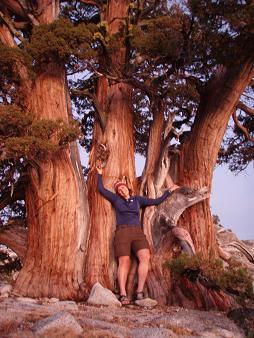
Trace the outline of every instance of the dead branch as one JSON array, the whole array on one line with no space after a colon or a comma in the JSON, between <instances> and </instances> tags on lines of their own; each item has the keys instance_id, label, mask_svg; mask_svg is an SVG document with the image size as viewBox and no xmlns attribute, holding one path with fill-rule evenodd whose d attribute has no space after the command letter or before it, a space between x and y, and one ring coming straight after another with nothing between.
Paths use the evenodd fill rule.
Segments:
<instances>
[{"instance_id":1,"label":"dead branch","mask_svg":"<svg viewBox=\"0 0 254 338\"><path fill-rule=\"evenodd\" d=\"M178 221L183 212L188 208L193 205L208 198L209 194L207 187L205 187L198 189L194 189L186 187L182 187L174 191L169 199L163 203L156 211L155 216L154 214L155 219L159 218L163 218L165 222L166 222L168 226L177 226ZM161 223L158 219L155 223Z\"/></svg>"},{"instance_id":2,"label":"dead branch","mask_svg":"<svg viewBox=\"0 0 254 338\"><path fill-rule=\"evenodd\" d=\"M232 242L228 244L230 245L229 246L235 247L237 249L242 253L243 253L246 258L253 264L254 264L254 257L250 250L244 245L242 243L238 242Z\"/></svg>"},{"instance_id":3,"label":"dead branch","mask_svg":"<svg viewBox=\"0 0 254 338\"><path fill-rule=\"evenodd\" d=\"M157 193L160 191L166 179L166 178L169 174L170 162L169 149L170 133L172 129L172 125L174 120L175 114L173 113L168 116L168 120L166 122L164 130L164 139L162 147L161 155L159 160L159 164L157 167L155 174L155 188Z\"/></svg>"}]
</instances>

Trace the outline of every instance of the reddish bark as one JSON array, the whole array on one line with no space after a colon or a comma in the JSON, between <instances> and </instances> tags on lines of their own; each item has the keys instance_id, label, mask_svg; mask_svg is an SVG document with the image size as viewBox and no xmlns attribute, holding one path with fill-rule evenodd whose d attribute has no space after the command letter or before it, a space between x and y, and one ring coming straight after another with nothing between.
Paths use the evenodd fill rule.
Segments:
<instances>
[{"instance_id":1,"label":"reddish bark","mask_svg":"<svg viewBox=\"0 0 254 338\"><path fill-rule=\"evenodd\" d=\"M81 169L79 163L79 158L75 143L56 154L35 162L29 169L28 174L29 180L26 192L26 201L28 232L28 248L25 262L16 282L14 292L23 296L38 297L56 297L60 299L75 299L82 298L83 266L87 233L88 212ZM60 118L68 123L67 101L65 83L65 75L63 67L54 65L47 71L36 78L32 91L27 99L29 109L37 119L50 119L54 120Z\"/></svg>"},{"instance_id":2,"label":"reddish bark","mask_svg":"<svg viewBox=\"0 0 254 338\"><path fill-rule=\"evenodd\" d=\"M189 308L204 310L212 310L227 311L231 309L236 306L235 300L229 295L225 294L222 290L209 288L204 286L198 281L191 281L186 277L178 277L177 279L173 279L171 291L172 297L172 304Z\"/></svg>"},{"instance_id":3,"label":"reddish bark","mask_svg":"<svg viewBox=\"0 0 254 338\"><path fill-rule=\"evenodd\" d=\"M212 82L206 96L202 98L198 114L189 140L183 145L180 156L180 162L178 174L178 185L196 188L200 189L205 186L211 191L212 172L217 158L220 145L229 119L239 100L240 95L248 84L253 75L253 63L250 61L246 61L245 65L228 71L220 70L216 77ZM188 306L204 308L217 308L221 309L230 307L231 301L227 299L226 295L222 293L211 292L198 285L187 285L181 290L172 290L178 295L170 299L172 295L168 294L171 282L169 278L165 280L164 273L160 273L160 286L157 285L159 267L165 262L165 256L169 257L172 250L172 246L169 240L168 245L159 244L160 251L153 250L151 266L147 282L149 290L151 296L164 303L168 299L175 303L182 304L188 303ZM216 255L216 243L214 229L210 210L209 199L206 200L186 210L180 222L181 225L187 228L190 233L194 243L196 250L201 252L206 257ZM162 225L156 225L159 219L154 218L155 208L147 208L144 217L144 224L146 233L150 241L152 249L154 249L154 234L151 229L156 229ZM155 186L155 182L159 177L148 180L145 173L146 182L144 182L149 196L155 197L158 192ZM161 152L160 145L155 141L150 145L152 141L150 134L148 153L149 156L149 149L153 149L152 154L157 154ZM146 169L149 168L149 172L156 172L156 168L160 165L160 161L151 161L148 155L147 161L154 164L150 166L146 163ZM197 297L191 301L184 293L188 289ZM158 128L159 123L154 120L151 128ZM166 213L169 212L168 208L162 207L161 212L164 208ZM165 251L161 256L161 245ZM166 283L168 288L162 287ZM154 146L158 150L153 150ZM163 184L168 184L166 180ZM170 205L170 200L166 204Z\"/></svg>"},{"instance_id":4,"label":"reddish bark","mask_svg":"<svg viewBox=\"0 0 254 338\"><path fill-rule=\"evenodd\" d=\"M88 232L88 208L85 188L76 143L72 143L71 145L53 155L32 162L28 170L28 181L26 191L26 202L28 233L28 244L25 262L14 287L14 293L25 296L36 297L56 297L62 299L82 299L83 273L83 264L86 251L86 243ZM66 88L65 69L63 64L48 64L34 80L29 77L29 73L23 64L17 61L14 66L21 80L21 89L24 99L24 107L33 114L34 118L38 120L45 119L55 120L60 119L67 123L70 117L68 112L69 100ZM59 8L59 2L42 0L37 2L37 13L36 18L29 14L32 22L38 24L45 24L53 22L58 16ZM9 27L3 25L0 30L0 37L3 43L10 47L17 48ZM23 11L22 16L27 14L18 6L11 6L16 3L10 2L10 9L15 15L15 11Z\"/></svg>"},{"instance_id":5,"label":"reddish bark","mask_svg":"<svg viewBox=\"0 0 254 338\"><path fill-rule=\"evenodd\" d=\"M94 283L98 281L107 287L113 289L116 277L115 275L115 263L113 249L113 233L115 225L114 213L109 202L104 199L97 191L96 187L97 183L97 179L95 167L96 163L96 144L101 143L106 144L110 154L103 175L103 180L104 184L107 189L113 190L113 185L120 176L127 176L134 191L136 184L134 158L133 121L131 101L132 88L128 84L122 83L110 83L107 78L99 78L97 90L97 98L100 106L105 115L106 123L104 132L96 123L93 138L93 146L90 157L91 171L89 175L88 185L91 221L90 226L90 234L88 246L88 252L85 269L86 287L87 293ZM109 2L103 17L109 24L109 32L113 34L119 31L121 25L125 23L124 19L128 13L128 9L129 1L118 1L114 0ZM111 67L121 73L122 68L125 63L126 49L121 39L119 42L119 49L113 54Z\"/></svg>"},{"instance_id":6,"label":"reddish bark","mask_svg":"<svg viewBox=\"0 0 254 338\"><path fill-rule=\"evenodd\" d=\"M254 70L253 61L247 60L243 66L239 66L228 70L220 69L217 75L213 80L205 96L201 98L201 102L190 137L183 145L180 155L179 170L179 184L195 188L200 188L206 185L210 191L211 187L212 177L219 150L229 119L239 100L241 94L250 81L253 76ZM215 231L210 209L210 200L208 199L193 206L185 211L180 223L187 228L190 233L197 251L199 251L206 257L216 255L216 248Z\"/></svg>"}]
</instances>

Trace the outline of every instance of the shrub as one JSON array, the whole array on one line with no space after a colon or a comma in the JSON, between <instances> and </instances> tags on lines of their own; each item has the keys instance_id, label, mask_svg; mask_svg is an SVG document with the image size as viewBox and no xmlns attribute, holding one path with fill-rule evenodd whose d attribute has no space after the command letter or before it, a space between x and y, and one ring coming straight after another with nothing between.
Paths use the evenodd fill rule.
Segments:
<instances>
[{"instance_id":1,"label":"shrub","mask_svg":"<svg viewBox=\"0 0 254 338\"><path fill-rule=\"evenodd\" d=\"M191 256L186 254L182 254L176 258L169 261L165 262L164 266L170 269L174 277L179 277L185 274L186 270L196 270L204 276L211 279L214 282L223 290L237 295L239 301L249 298L253 299L254 297L252 283L252 278L248 270L239 263L235 261L231 260L228 266L224 268L221 259L204 259L198 254Z\"/></svg>"}]
</instances>

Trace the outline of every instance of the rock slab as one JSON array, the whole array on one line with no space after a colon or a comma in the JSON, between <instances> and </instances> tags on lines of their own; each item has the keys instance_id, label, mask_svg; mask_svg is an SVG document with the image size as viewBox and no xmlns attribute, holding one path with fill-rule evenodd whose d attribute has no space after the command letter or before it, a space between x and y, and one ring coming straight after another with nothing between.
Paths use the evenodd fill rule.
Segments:
<instances>
[{"instance_id":1,"label":"rock slab","mask_svg":"<svg viewBox=\"0 0 254 338\"><path fill-rule=\"evenodd\" d=\"M176 338L179 336L172 331L168 329L152 328L136 328L138 329L134 329L131 331L130 338Z\"/></svg>"},{"instance_id":2,"label":"rock slab","mask_svg":"<svg viewBox=\"0 0 254 338\"><path fill-rule=\"evenodd\" d=\"M1 295L5 295L7 294L9 295L12 289L12 286L9 284L2 284L4 285L0 285L0 293Z\"/></svg>"},{"instance_id":3,"label":"rock slab","mask_svg":"<svg viewBox=\"0 0 254 338\"><path fill-rule=\"evenodd\" d=\"M109 290L105 288L99 283L98 282L93 285L93 286L88 299L87 302L88 304L97 305L103 305L108 306L119 307L123 306L121 304L113 293Z\"/></svg>"},{"instance_id":4,"label":"rock slab","mask_svg":"<svg viewBox=\"0 0 254 338\"><path fill-rule=\"evenodd\" d=\"M83 333L83 329L72 315L67 312L60 312L54 315L37 321L34 325L32 329L37 337L42 338L58 338L62 337L67 338L78 338Z\"/></svg>"},{"instance_id":5,"label":"rock slab","mask_svg":"<svg viewBox=\"0 0 254 338\"><path fill-rule=\"evenodd\" d=\"M145 298L141 300L137 300L136 299L135 304L142 307L154 307L158 304L157 301L150 298Z\"/></svg>"}]
</instances>

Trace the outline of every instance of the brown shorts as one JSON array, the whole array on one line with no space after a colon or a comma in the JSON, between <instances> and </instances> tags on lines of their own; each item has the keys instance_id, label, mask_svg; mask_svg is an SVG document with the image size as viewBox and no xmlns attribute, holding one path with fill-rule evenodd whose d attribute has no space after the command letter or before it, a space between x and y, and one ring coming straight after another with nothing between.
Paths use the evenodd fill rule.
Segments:
<instances>
[{"instance_id":1,"label":"brown shorts","mask_svg":"<svg viewBox=\"0 0 254 338\"><path fill-rule=\"evenodd\" d=\"M141 227L133 226L122 226L122 227L116 230L115 233L114 243L115 255L116 257L123 256L130 256L131 254L131 250L136 254L138 250L145 249L149 249L149 244L147 240L145 235L142 230Z\"/></svg>"}]
</instances>

